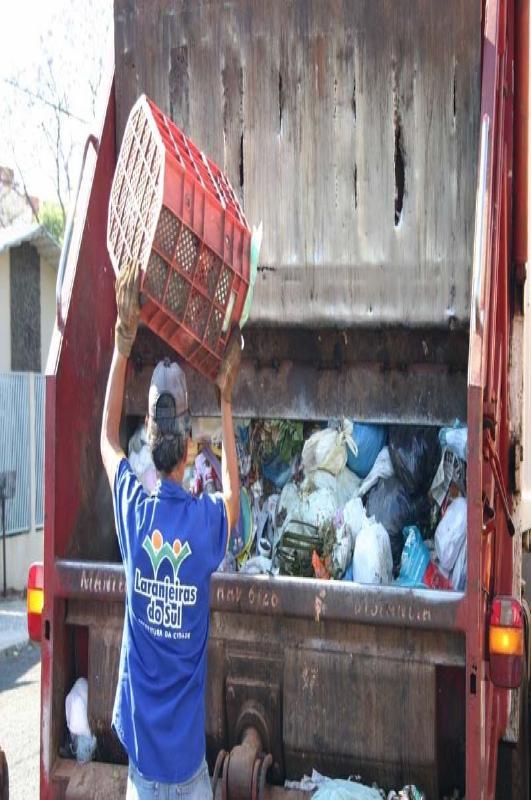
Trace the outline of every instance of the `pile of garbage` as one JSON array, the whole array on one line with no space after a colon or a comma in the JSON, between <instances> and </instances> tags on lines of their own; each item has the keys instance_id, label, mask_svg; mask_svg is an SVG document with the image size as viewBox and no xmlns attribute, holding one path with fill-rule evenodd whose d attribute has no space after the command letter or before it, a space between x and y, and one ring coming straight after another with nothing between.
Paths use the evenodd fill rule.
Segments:
<instances>
[{"instance_id":1,"label":"pile of garbage","mask_svg":"<svg viewBox=\"0 0 531 800\"><path fill-rule=\"evenodd\" d=\"M242 420L235 426L241 483L241 515L237 526L231 533L228 552L219 569L225 572L260 573L411 587L464 590L466 579L466 529L467 511L466 488L467 428L457 421L453 427L363 424L346 419L319 424L285 420ZM215 424L204 427L199 422L194 431L195 446L185 472L185 486L194 494L221 491L221 435ZM153 475L146 461L141 431L131 439L131 455L152 488Z\"/></svg>"},{"instance_id":2,"label":"pile of garbage","mask_svg":"<svg viewBox=\"0 0 531 800\"><path fill-rule=\"evenodd\" d=\"M311 776L305 776L299 781L286 780L284 786L288 789L293 789L307 793L314 800L426 800L426 794L414 784L404 786L400 791L391 790L387 792L375 783L370 786L363 784L360 776L351 776L348 780L328 777L321 774L314 769ZM461 796L457 788L450 797L444 797L443 800L461 800Z\"/></svg>"}]
</instances>

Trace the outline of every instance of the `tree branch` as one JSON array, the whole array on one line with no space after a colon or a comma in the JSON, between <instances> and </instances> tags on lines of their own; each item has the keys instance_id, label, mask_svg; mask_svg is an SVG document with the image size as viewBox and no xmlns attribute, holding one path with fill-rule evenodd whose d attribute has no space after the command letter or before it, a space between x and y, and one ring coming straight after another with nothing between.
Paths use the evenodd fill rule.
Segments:
<instances>
[{"instance_id":1,"label":"tree branch","mask_svg":"<svg viewBox=\"0 0 531 800\"><path fill-rule=\"evenodd\" d=\"M37 223L41 224L38 208L35 203L33 198L29 193L25 179L21 169L18 163L14 149L12 147L12 157L19 176L22 182L22 195L30 208L33 215Z\"/></svg>"},{"instance_id":2,"label":"tree branch","mask_svg":"<svg viewBox=\"0 0 531 800\"><path fill-rule=\"evenodd\" d=\"M35 100L53 109L57 112L77 121L85 125L89 122L65 108L61 102L57 103L44 97L41 93L32 91L26 87L21 86L16 80L4 77L3 82L9 85L16 90L25 94Z\"/></svg>"}]
</instances>

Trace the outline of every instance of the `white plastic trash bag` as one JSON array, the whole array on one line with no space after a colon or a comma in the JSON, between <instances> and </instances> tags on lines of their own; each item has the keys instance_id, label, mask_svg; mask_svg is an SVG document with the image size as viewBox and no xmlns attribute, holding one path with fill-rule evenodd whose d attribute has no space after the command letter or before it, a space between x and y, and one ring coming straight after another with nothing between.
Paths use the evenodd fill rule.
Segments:
<instances>
[{"instance_id":1,"label":"white plastic trash bag","mask_svg":"<svg viewBox=\"0 0 531 800\"><path fill-rule=\"evenodd\" d=\"M386 446L380 451L372 468L367 476L360 485L358 492L360 497L364 497L369 491L377 483L380 478L388 478L394 476L394 470L392 464L388 447Z\"/></svg>"},{"instance_id":2,"label":"white plastic trash bag","mask_svg":"<svg viewBox=\"0 0 531 800\"><path fill-rule=\"evenodd\" d=\"M322 469L317 469L309 474L301 484L301 489L303 493L308 494L319 489L328 489L335 493L337 489L337 481L336 476Z\"/></svg>"},{"instance_id":3,"label":"white plastic trash bag","mask_svg":"<svg viewBox=\"0 0 531 800\"><path fill-rule=\"evenodd\" d=\"M68 729L71 735L74 755L80 763L85 763L91 760L95 753L97 741L91 732L88 720L88 683L86 678L79 678L67 695L65 701L65 710Z\"/></svg>"},{"instance_id":4,"label":"white plastic trash bag","mask_svg":"<svg viewBox=\"0 0 531 800\"><path fill-rule=\"evenodd\" d=\"M331 427L326 428L315 433L305 442L302 453L302 463L306 477L316 470L325 470L337 476L344 468L347 462L347 448L351 449L353 453L357 456L357 447L352 438L353 426L350 420L344 419L338 430Z\"/></svg>"},{"instance_id":5,"label":"white plastic trash bag","mask_svg":"<svg viewBox=\"0 0 531 800\"><path fill-rule=\"evenodd\" d=\"M72 688L66 697L65 704L66 719L68 728L71 734L79 736L81 735L90 736L91 734L88 718L88 683L86 677L77 679Z\"/></svg>"},{"instance_id":6,"label":"white plastic trash bag","mask_svg":"<svg viewBox=\"0 0 531 800\"><path fill-rule=\"evenodd\" d=\"M349 501L358 497L361 481L358 476L347 467L346 467L337 475L336 494L338 504L338 508L343 509Z\"/></svg>"},{"instance_id":7,"label":"white plastic trash bag","mask_svg":"<svg viewBox=\"0 0 531 800\"><path fill-rule=\"evenodd\" d=\"M364 525L368 521L363 503L358 497L349 501L345 506L343 512L343 519L347 530L351 538L352 544L354 545L358 534Z\"/></svg>"},{"instance_id":8,"label":"white plastic trash bag","mask_svg":"<svg viewBox=\"0 0 531 800\"><path fill-rule=\"evenodd\" d=\"M467 545L466 540L462 545L450 575L450 579L454 590L459 591L463 591L466 587L467 559Z\"/></svg>"},{"instance_id":9,"label":"white plastic trash bag","mask_svg":"<svg viewBox=\"0 0 531 800\"><path fill-rule=\"evenodd\" d=\"M366 514L362 501L358 498L354 498L347 503L342 511L338 511L334 519L335 541L332 549L331 558L332 574L335 579L343 578L348 568L351 564L357 535L367 520Z\"/></svg>"},{"instance_id":10,"label":"white plastic trash bag","mask_svg":"<svg viewBox=\"0 0 531 800\"><path fill-rule=\"evenodd\" d=\"M311 493L302 499L300 510L300 517L299 521L306 524L315 530L322 527L333 520L337 509L335 494L329 489L324 488Z\"/></svg>"},{"instance_id":11,"label":"white plastic trash bag","mask_svg":"<svg viewBox=\"0 0 531 800\"><path fill-rule=\"evenodd\" d=\"M453 569L461 549L466 544L467 522L467 502L465 498L456 498L449 506L445 514L438 525L435 534L435 548L441 568L448 573Z\"/></svg>"},{"instance_id":12,"label":"white plastic trash bag","mask_svg":"<svg viewBox=\"0 0 531 800\"><path fill-rule=\"evenodd\" d=\"M309 475L305 480L302 485L303 492L311 492L318 489L328 489L334 493L336 497L336 508L340 510L344 508L348 501L358 496L358 492L361 481L348 467L344 467L336 476L325 470L321 469L316 470Z\"/></svg>"},{"instance_id":13,"label":"white plastic trash bag","mask_svg":"<svg viewBox=\"0 0 531 800\"><path fill-rule=\"evenodd\" d=\"M374 518L369 518L363 525L356 538L353 561L353 581L368 584L391 584L393 563L389 535L383 526L375 521Z\"/></svg>"}]
</instances>

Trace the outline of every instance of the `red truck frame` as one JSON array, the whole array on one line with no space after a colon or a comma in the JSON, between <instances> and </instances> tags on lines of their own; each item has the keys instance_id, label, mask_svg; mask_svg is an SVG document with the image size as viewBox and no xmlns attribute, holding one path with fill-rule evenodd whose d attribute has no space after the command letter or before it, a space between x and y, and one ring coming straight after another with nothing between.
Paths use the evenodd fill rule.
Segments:
<instances>
[{"instance_id":1,"label":"red truck frame","mask_svg":"<svg viewBox=\"0 0 531 800\"><path fill-rule=\"evenodd\" d=\"M494 596L520 596L519 550L514 546L511 491L510 362L512 322L515 297L523 284L528 256L529 0L488 0L483 10L481 93L481 128L470 328L468 395L468 581L464 597L433 607L433 625L463 633L466 639L466 795L468 800L491 800L495 797L499 744L510 723L510 691L495 686L491 679L488 644L488 621ZM119 564L85 572L69 545L83 491L83 476L100 470L98 442L100 420L92 405L92 394L81 391L89 378L103 395L115 320L113 276L105 240L107 206L116 159L115 96L111 86L97 154L89 154L85 174L89 193L85 220L75 218L80 241L73 241L70 256L58 278L58 319L52 343L46 386L44 609L42 619L41 799L56 797L51 776L56 767L54 747L62 721L70 643L65 624L66 603L71 598L111 602L124 598L123 573ZM313 603L312 591L290 600L279 586L279 602L297 616L297 604ZM412 596L409 620L399 619L388 624L418 625L423 606ZM91 352L81 352L78 343L87 340L87 331L96 344ZM229 592L213 591L213 603L223 608ZM231 580L220 575L215 586L228 588ZM70 463L81 463L81 470L71 470ZM332 602L326 613L336 613Z\"/></svg>"}]
</instances>

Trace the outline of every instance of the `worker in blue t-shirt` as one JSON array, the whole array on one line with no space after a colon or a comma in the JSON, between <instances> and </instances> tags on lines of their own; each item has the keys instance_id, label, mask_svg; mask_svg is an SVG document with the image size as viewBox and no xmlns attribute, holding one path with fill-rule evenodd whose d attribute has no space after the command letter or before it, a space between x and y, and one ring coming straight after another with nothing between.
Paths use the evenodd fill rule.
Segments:
<instances>
[{"instance_id":1,"label":"worker in blue t-shirt","mask_svg":"<svg viewBox=\"0 0 531 800\"><path fill-rule=\"evenodd\" d=\"M230 339L216 383L220 394L223 440L222 471L223 494L194 499L181 487L191 429L185 378L179 366L167 360L156 365L149 392L148 439L159 479L155 493L148 495L133 472L121 447L119 436L127 361L134 343L139 317L139 267L132 265L119 275L116 286L118 316L115 333L115 346L107 385L101 433L101 454L113 493L116 528L126 574L126 604L119 674L112 724L130 758L126 800L177 798L192 800L210 800L212 795L205 757L205 713L204 702L209 613L209 580L226 553L229 532L239 516L239 478L231 406L232 390L239 368L242 335L236 329Z\"/></svg>"}]
</instances>

